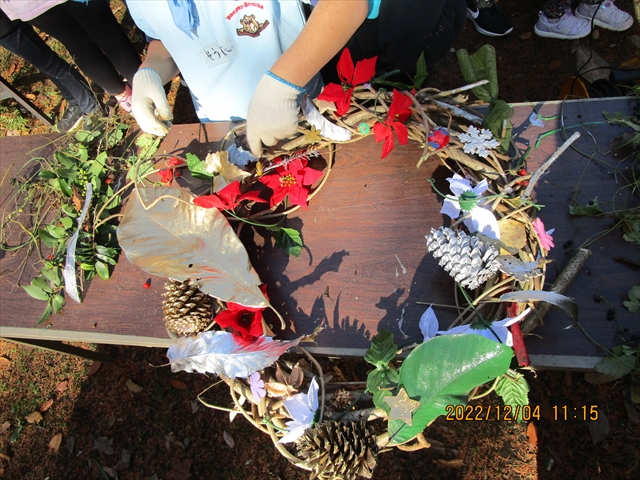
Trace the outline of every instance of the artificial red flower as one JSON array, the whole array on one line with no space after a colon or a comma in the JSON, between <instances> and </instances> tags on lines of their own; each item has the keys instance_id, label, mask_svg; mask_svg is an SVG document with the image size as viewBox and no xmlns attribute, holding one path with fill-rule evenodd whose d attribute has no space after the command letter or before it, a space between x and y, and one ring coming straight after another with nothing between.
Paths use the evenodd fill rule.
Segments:
<instances>
[{"instance_id":1,"label":"artificial red flower","mask_svg":"<svg viewBox=\"0 0 640 480\"><path fill-rule=\"evenodd\" d=\"M438 127L429 135L428 139L429 145L436 149L440 149L446 146L449 142L450 138L447 134L445 129L441 127Z\"/></svg>"},{"instance_id":2,"label":"artificial red flower","mask_svg":"<svg viewBox=\"0 0 640 480\"><path fill-rule=\"evenodd\" d=\"M291 203L307 209L308 189L305 187L311 186L316 180L322 176L322 172L308 167L307 166L308 161L304 158L297 158L286 165L278 167L274 174L266 175L259 178L261 182L273 190L273 194L270 200L270 207L274 207L284 200L288 195Z\"/></svg>"},{"instance_id":3,"label":"artificial red flower","mask_svg":"<svg viewBox=\"0 0 640 480\"><path fill-rule=\"evenodd\" d=\"M355 86L361 84L368 82L375 75L375 67L377 60L377 56L357 62L354 69L353 61L349 49L345 48L342 53L340 59L337 64L337 69L338 75L342 83L341 85L333 83L327 84L317 99L334 102L337 109L336 113L340 116L344 115L349 108L351 101L351 97Z\"/></svg>"},{"instance_id":4,"label":"artificial red flower","mask_svg":"<svg viewBox=\"0 0 640 480\"><path fill-rule=\"evenodd\" d=\"M214 194L197 197L193 200L193 203L204 208L217 208L223 210L233 210L242 200L248 200L261 203L265 203L268 201L259 197L259 192L255 191L250 191L243 194L240 193L240 182L236 180Z\"/></svg>"},{"instance_id":5,"label":"artificial red flower","mask_svg":"<svg viewBox=\"0 0 640 480\"><path fill-rule=\"evenodd\" d=\"M159 171L161 181L164 185L171 186L174 178L180 177L180 172L176 170L174 173L174 168L167 168ZM171 157L167 164L168 167L180 167L186 164L184 161L175 157Z\"/></svg>"},{"instance_id":6,"label":"artificial red flower","mask_svg":"<svg viewBox=\"0 0 640 480\"><path fill-rule=\"evenodd\" d=\"M383 149L381 158L385 158L394 148L394 131L397 136L400 144L405 145L408 143L408 131L403 122L411 116L411 112L409 108L412 103L411 98L395 89L394 88L392 102L389 108L386 123L379 122L374 125L373 129L376 142L384 141Z\"/></svg>"},{"instance_id":7,"label":"artificial red flower","mask_svg":"<svg viewBox=\"0 0 640 480\"><path fill-rule=\"evenodd\" d=\"M266 308L262 307L248 307L228 301L226 305L227 309L215 315L215 322L222 328L230 328L235 336L244 341L251 341L263 335L262 318L262 311ZM260 289L268 300L266 289L266 285L261 285Z\"/></svg>"}]
</instances>

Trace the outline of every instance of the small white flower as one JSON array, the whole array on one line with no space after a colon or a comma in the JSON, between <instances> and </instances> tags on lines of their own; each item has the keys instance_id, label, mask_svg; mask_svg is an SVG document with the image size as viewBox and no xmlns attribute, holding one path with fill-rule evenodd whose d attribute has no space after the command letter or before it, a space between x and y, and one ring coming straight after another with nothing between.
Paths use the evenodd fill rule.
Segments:
<instances>
[{"instance_id":1,"label":"small white flower","mask_svg":"<svg viewBox=\"0 0 640 480\"><path fill-rule=\"evenodd\" d=\"M530 123L534 126L540 127L544 127L544 123L538 113L534 111L535 112L532 112L529 118Z\"/></svg>"},{"instance_id":2,"label":"small white flower","mask_svg":"<svg viewBox=\"0 0 640 480\"><path fill-rule=\"evenodd\" d=\"M456 174L451 178L447 178L450 184L450 189L456 198L445 197L440 213L447 215L454 220L458 218L462 210L465 215L463 222L471 232L479 232L491 238L500 239L500 230L496 218L489 208L486 200L481 200L481 196L488 188L488 184L485 178L474 187L471 187L470 181Z\"/></svg>"},{"instance_id":3,"label":"small white flower","mask_svg":"<svg viewBox=\"0 0 640 480\"><path fill-rule=\"evenodd\" d=\"M501 143L494 139L490 130L484 129L480 129L480 130L473 126L469 126L466 133L459 134L458 138L464 144L463 149L465 153L476 154L484 158L488 157L490 153L490 150L499 146Z\"/></svg>"},{"instance_id":4,"label":"small white flower","mask_svg":"<svg viewBox=\"0 0 640 480\"><path fill-rule=\"evenodd\" d=\"M289 443L294 441L304 434L305 430L311 427L318 407L318 385L314 377L312 380L307 394L301 393L284 400L283 404L292 420L286 423L288 429L288 433L280 439L278 443Z\"/></svg>"},{"instance_id":5,"label":"small white flower","mask_svg":"<svg viewBox=\"0 0 640 480\"><path fill-rule=\"evenodd\" d=\"M420 330L423 335L425 341L435 337L439 328L439 324L436 315L431 305L420 318L419 325Z\"/></svg>"},{"instance_id":6,"label":"small white flower","mask_svg":"<svg viewBox=\"0 0 640 480\"><path fill-rule=\"evenodd\" d=\"M491 322L490 328L474 328L469 324L456 327L443 331L438 331L437 335L464 334L474 334L479 335L494 341L499 341L508 346L513 346L513 340L511 332L506 328L522 320L531 310L529 307L516 317L506 318L500 321Z\"/></svg>"}]
</instances>

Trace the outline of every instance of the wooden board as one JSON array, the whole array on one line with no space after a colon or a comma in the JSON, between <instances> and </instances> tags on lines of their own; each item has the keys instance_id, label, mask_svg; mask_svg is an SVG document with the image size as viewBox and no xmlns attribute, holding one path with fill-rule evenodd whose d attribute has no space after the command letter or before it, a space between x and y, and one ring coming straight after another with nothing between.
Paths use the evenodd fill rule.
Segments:
<instances>
[{"instance_id":1,"label":"wooden board","mask_svg":"<svg viewBox=\"0 0 640 480\"><path fill-rule=\"evenodd\" d=\"M431 229L449 223L439 212L441 201L425 179L432 175L441 183L448 174L435 156L418 170L414 167L421 151L417 145L397 146L387 158L380 160L381 146L370 137L359 142L338 147L334 168L327 182L306 210L299 210L288 218L286 225L301 228L305 246L300 258L287 257L274 246L274 238L262 229L243 228L241 236L249 248L252 263L268 287L268 295L292 328L283 335L290 338L311 331L322 323L328 324L312 351L337 355L362 355L380 327L394 332L398 345L419 339L418 322L426 303L453 304L454 283L426 250L425 237ZM528 118L534 108L547 118L562 112L565 126L589 121L602 123L585 127L578 148L591 154L595 149L591 135L597 139L598 162L571 150L564 153L537 187L537 200L545 206L540 215L549 229L555 227L556 248L549 255L561 265L567 250L561 247L571 239L576 247L612 223L610 217L601 219L569 217L568 208L571 192L579 185L579 200L584 203L597 195L603 209L608 211L622 184L616 183L615 169L628 168L630 161L622 161L609 152L609 140L624 130L603 123L602 110L630 113L636 102L625 98L516 106L513 122L521 151L543 133L558 127L558 120L546 120L544 127L531 127ZM65 306L61 315L54 316L51 329L33 328L43 305L12 286L11 275L0 276L0 335L27 338L37 337L166 347L170 342L161 320L161 293L165 279L152 278L152 289L141 288L148 276L122 257L108 283L96 278L85 290L85 303ZM621 255L640 263L637 247L623 240L616 230L591 246L593 253L586 272L580 275L566 294L575 297L580 306L580 322L592 337L609 348L619 343L618 334L626 328L634 332L633 317L621 304L631 286L638 283L638 270L612 260ZM536 366L583 369L592 367L603 354L577 328L565 329L571 322L563 311L551 310L544 325L526 340ZM203 157L210 151L217 151L229 127L228 123L201 125L175 125L160 147L160 153L184 154L189 151ZM544 138L528 159L530 171L546 160L564 140L562 132ZM3 137L1 166L3 174L26 148L24 141ZM3 273L14 268L10 254L0 260ZM453 315L445 309L437 309L443 325ZM607 321L608 309L616 308L615 320ZM20 137L37 146L40 137ZM603 295L605 302L595 303L592 295ZM548 269L548 281L554 280L554 267ZM600 159L612 165L603 169ZM31 268L24 279L37 271Z\"/></svg>"}]
</instances>

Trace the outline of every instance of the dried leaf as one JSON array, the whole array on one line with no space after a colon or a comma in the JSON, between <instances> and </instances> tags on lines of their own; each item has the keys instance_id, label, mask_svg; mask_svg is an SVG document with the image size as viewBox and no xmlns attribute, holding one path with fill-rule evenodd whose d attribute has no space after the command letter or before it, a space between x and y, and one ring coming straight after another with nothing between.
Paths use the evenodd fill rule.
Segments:
<instances>
[{"instance_id":1,"label":"dried leaf","mask_svg":"<svg viewBox=\"0 0 640 480\"><path fill-rule=\"evenodd\" d=\"M172 373L184 370L188 372L213 373L233 378L239 377L247 378L253 373L269 366L279 358L285 351L299 343L299 339L288 341L274 340L268 337L260 337L251 343L239 344L231 332L209 331L193 337L181 337L168 349L167 356L170 360Z\"/></svg>"},{"instance_id":2,"label":"dried leaf","mask_svg":"<svg viewBox=\"0 0 640 480\"><path fill-rule=\"evenodd\" d=\"M304 374L298 363L293 368L291 373L289 376L289 383L293 388L298 389L302 385L304 378Z\"/></svg>"},{"instance_id":3,"label":"dried leaf","mask_svg":"<svg viewBox=\"0 0 640 480\"><path fill-rule=\"evenodd\" d=\"M270 397L277 397L277 398L289 396L292 393L296 391L290 387L282 383L276 382L265 382L265 388Z\"/></svg>"},{"instance_id":4,"label":"dried leaf","mask_svg":"<svg viewBox=\"0 0 640 480\"><path fill-rule=\"evenodd\" d=\"M527 436L528 443L534 447L538 446L537 445L537 431L534 423L530 422L527 426L526 434Z\"/></svg>"},{"instance_id":5,"label":"dried leaf","mask_svg":"<svg viewBox=\"0 0 640 480\"><path fill-rule=\"evenodd\" d=\"M0 427L0 434L3 434L7 432L10 428L11 427L11 423L9 421L5 421Z\"/></svg>"},{"instance_id":6,"label":"dried leaf","mask_svg":"<svg viewBox=\"0 0 640 480\"><path fill-rule=\"evenodd\" d=\"M608 419L605 414L600 414L596 420L590 421L588 423L588 427L592 440L594 446L598 444L604 440L608 436L610 432L610 424Z\"/></svg>"},{"instance_id":7,"label":"dried leaf","mask_svg":"<svg viewBox=\"0 0 640 480\"><path fill-rule=\"evenodd\" d=\"M276 365L276 370L275 375L277 382L281 383L282 384L289 384L287 383L286 378L279 364L277 362Z\"/></svg>"},{"instance_id":8,"label":"dried leaf","mask_svg":"<svg viewBox=\"0 0 640 480\"><path fill-rule=\"evenodd\" d=\"M148 273L181 281L198 278L200 290L225 302L229 301L250 307L270 307L269 303L258 287L262 282L250 263L246 250L219 209L207 209L191 204L193 196L182 188L156 188L143 188L138 190L145 205L155 204L147 211L134 194L125 208L124 216L118 228L118 239L129 260Z\"/></svg>"},{"instance_id":9,"label":"dried leaf","mask_svg":"<svg viewBox=\"0 0 640 480\"><path fill-rule=\"evenodd\" d=\"M62 433L58 433L52 437L48 445L48 452L49 454L53 454L57 453L61 444L62 440Z\"/></svg>"},{"instance_id":10,"label":"dried leaf","mask_svg":"<svg viewBox=\"0 0 640 480\"><path fill-rule=\"evenodd\" d=\"M173 388L180 390L188 390L188 386L183 382L178 380L173 379L175 380L171 380L171 384Z\"/></svg>"},{"instance_id":11,"label":"dried leaf","mask_svg":"<svg viewBox=\"0 0 640 480\"><path fill-rule=\"evenodd\" d=\"M107 425L109 429L110 428L115 424L116 419L115 415L111 415L107 421Z\"/></svg>"},{"instance_id":12,"label":"dried leaf","mask_svg":"<svg viewBox=\"0 0 640 480\"><path fill-rule=\"evenodd\" d=\"M11 363L11 361L5 357L0 357L0 368L4 368L8 367Z\"/></svg>"},{"instance_id":13,"label":"dried leaf","mask_svg":"<svg viewBox=\"0 0 640 480\"><path fill-rule=\"evenodd\" d=\"M553 71L557 69L562 65L562 61L560 60L553 60L549 65L548 69L549 71Z\"/></svg>"},{"instance_id":14,"label":"dried leaf","mask_svg":"<svg viewBox=\"0 0 640 480\"><path fill-rule=\"evenodd\" d=\"M88 370L87 375L90 376L94 375L100 368L101 366L101 362L99 361L93 361Z\"/></svg>"},{"instance_id":15,"label":"dried leaf","mask_svg":"<svg viewBox=\"0 0 640 480\"><path fill-rule=\"evenodd\" d=\"M500 240L508 246L520 250L526 243L527 239L526 228L524 224L520 222L508 218L499 220L498 223L500 230Z\"/></svg>"},{"instance_id":16,"label":"dried leaf","mask_svg":"<svg viewBox=\"0 0 640 480\"><path fill-rule=\"evenodd\" d=\"M109 439L106 437L98 437L94 442L94 449L106 454L109 455L113 454L114 452L112 445L113 443L113 438Z\"/></svg>"},{"instance_id":17,"label":"dried leaf","mask_svg":"<svg viewBox=\"0 0 640 480\"><path fill-rule=\"evenodd\" d=\"M59 393L63 393L67 388L69 384L69 382L70 381L66 380L61 382L56 386L56 391Z\"/></svg>"},{"instance_id":18,"label":"dried leaf","mask_svg":"<svg viewBox=\"0 0 640 480\"><path fill-rule=\"evenodd\" d=\"M225 429L223 432L223 436L224 440L230 448L234 448L235 444L234 440L230 433L228 433Z\"/></svg>"},{"instance_id":19,"label":"dried leaf","mask_svg":"<svg viewBox=\"0 0 640 480\"><path fill-rule=\"evenodd\" d=\"M523 262L519 259L513 256L508 255L504 255L497 257L500 271L508 275L512 276L519 281L524 281L542 275L543 273L542 269L538 267L538 262Z\"/></svg>"},{"instance_id":20,"label":"dried leaf","mask_svg":"<svg viewBox=\"0 0 640 480\"><path fill-rule=\"evenodd\" d=\"M65 442L65 445L68 451L72 454L73 454L75 445L75 440L76 440L74 436L69 436Z\"/></svg>"},{"instance_id":21,"label":"dried leaf","mask_svg":"<svg viewBox=\"0 0 640 480\"><path fill-rule=\"evenodd\" d=\"M200 402L196 400L192 400L191 403L191 413L194 414L199 410L200 406Z\"/></svg>"},{"instance_id":22,"label":"dried leaf","mask_svg":"<svg viewBox=\"0 0 640 480\"><path fill-rule=\"evenodd\" d=\"M220 151L215 153L209 153L204 161L207 171L211 173L216 172L217 174L213 180L213 193L218 192L236 180L242 182L244 178L245 178L251 175L237 166L229 162L229 154L225 151Z\"/></svg>"},{"instance_id":23,"label":"dried leaf","mask_svg":"<svg viewBox=\"0 0 640 480\"><path fill-rule=\"evenodd\" d=\"M300 340L301 343L314 343L316 340L316 336L322 332L326 327L328 325L324 324L323 324L317 327L316 327L312 333L308 335L304 335Z\"/></svg>"},{"instance_id":24,"label":"dried leaf","mask_svg":"<svg viewBox=\"0 0 640 480\"><path fill-rule=\"evenodd\" d=\"M596 28L594 28L592 32L592 36L594 40L598 40L600 36L600 30Z\"/></svg>"},{"instance_id":25,"label":"dried leaf","mask_svg":"<svg viewBox=\"0 0 640 480\"><path fill-rule=\"evenodd\" d=\"M40 422L43 418L40 412L35 411L25 416L25 420L30 424L36 423L36 424Z\"/></svg>"},{"instance_id":26,"label":"dried leaf","mask_svg":"<svg viewBox=\"0 0 640 480\"><path fill-rule=\"evenodd\" d=\"M519 36L520 39L525 40L526 40L532 37L532 32L525 32Z\"/></svg>"},{"instance_id":27,"label":"dried leaf","mask_svg":"<svg viewBox=\"0 0 640 480\"><path fill-rule=\"evenodd\" d=\"M130 454L128 450L123 448L121 453L121 457L114 467L113 467L115 471L121 471L127 469L130 465Z\"/></svg>"},{"instance_id":28,"label":"dried leaf","mask_svg":"<svg viewBox=\"0 0 640 480\"><path fill-rule=\"evenodd\" d=\"M54 401L53 399L50 399L44 403L39 407L39 411L41 412L45 412L46 411L53 405Z\"/></svg>"},{"instance_id":29,"label":"dried leaf","mask_svg":"<svg viewBox=\"0 0 640 480\"><path fill-rule=\"evenodd\" d=\"M132 381L133 380L128 379L126 382L126 385L129 390L134 393L139 393L143 391L143 388Z\"/></svg>"}]
</instances>

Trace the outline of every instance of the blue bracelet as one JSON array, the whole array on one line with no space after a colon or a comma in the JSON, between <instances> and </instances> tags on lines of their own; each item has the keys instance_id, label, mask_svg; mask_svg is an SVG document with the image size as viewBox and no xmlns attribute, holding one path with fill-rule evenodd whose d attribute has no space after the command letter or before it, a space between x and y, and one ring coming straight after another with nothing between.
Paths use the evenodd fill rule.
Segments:
<instances>
[{"instance_id":1,"label":"blue bracelet","mask_svg":"<svg viewBox=\"0 0 640 480\"><path fill-rule=\"evenodd\" d=\"M270 71L267 71L266 74L271 77L286 85L295 89L299 92L302 92L300 93L307 91L303 88L289 82L274 74Z\"/></svg>"}]
</instances>

